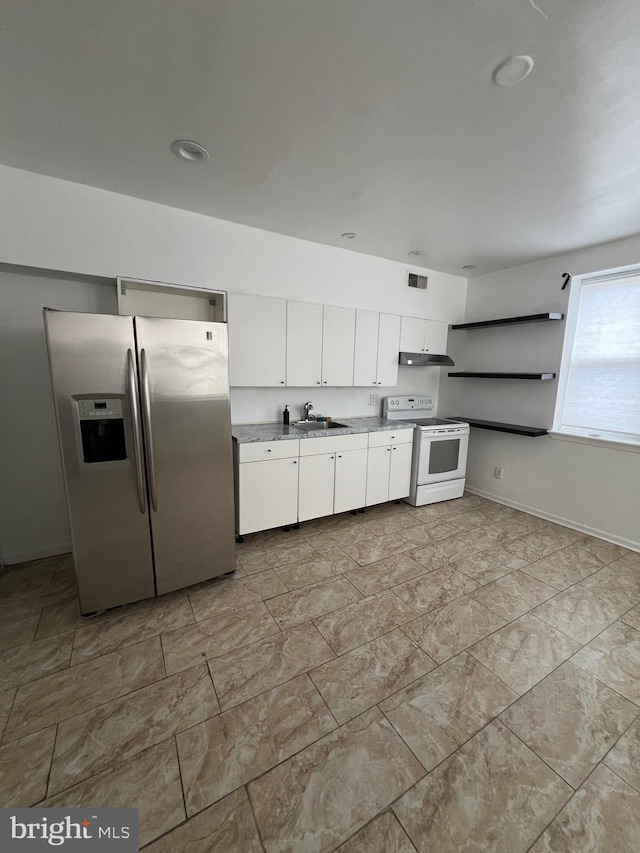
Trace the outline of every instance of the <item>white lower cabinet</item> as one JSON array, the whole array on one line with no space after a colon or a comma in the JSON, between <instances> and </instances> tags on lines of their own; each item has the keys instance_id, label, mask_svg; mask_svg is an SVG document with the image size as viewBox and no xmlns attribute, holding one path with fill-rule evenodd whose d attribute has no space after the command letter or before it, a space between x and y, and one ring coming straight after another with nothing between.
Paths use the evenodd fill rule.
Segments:
<instances>
[{"instance_id":1,"label":"white lower cabinet","mask_svg":"<svg viewBox=\"0 0 640 853\"><path fill-rule=\"evenodd\" d=\"M390 431L385 431L369 434L369 448L368 452L366 502L367 506L407 497L410 492L410 485L413 439L413 428Z\"/></svg>"},{"instance_id":2,"label":"white lower cabinet","mask_svg":"<svg viewBox=\"0 0 640 853\"><path fill-rule=\"evenodd\" d=\"M298 504L298 519L302 521L364 507L366 494L367 458L367 433L357 435L331 436L300 441L300 474ZM318 453L321 449L329 452Z\"/></svg>"},{"instance_id":3,"label":"white lower cabinet","mask_svg":"<svg viewBox=\"0 0 640 853\"><path fill-rule=\"evenodd\" d=\"M237 533L242 535L254 532L297 523L299 466L299 440L246 443L233 446L236 466L236 519Z\"/></svg>"}]
</instances>

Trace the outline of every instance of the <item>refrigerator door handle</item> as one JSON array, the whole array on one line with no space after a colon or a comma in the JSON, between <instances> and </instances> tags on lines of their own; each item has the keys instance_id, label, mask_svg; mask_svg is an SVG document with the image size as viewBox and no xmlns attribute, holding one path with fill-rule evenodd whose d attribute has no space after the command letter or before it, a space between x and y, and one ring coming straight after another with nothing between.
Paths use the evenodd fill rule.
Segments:
<instances>
[{"instance_id":1,"label":"refrigerator door handle","mask_svg":"<svg viewBox=\"0 0 640 853\"><path fill-rule=\"evenodd\" d=\"M141 349L140 354L141 377L143 409L143 420L147 443L147 457L149 481L150 493L153 510L157 513L158 509L157 489L153 445L150 402L150 394L147 363L145 349Z\"/></svg>"},{"instance_id":2,"label":"refrigerator door handle","mask_svg":"<svg viewBox=\"0 0 640 853\"><path fill-rule=\"evenodd\" d=\"M141 514L145 514L146 508L146 502L144 482L143 457L142 451L137 389L137 384L132 350L128 349L127 353L128 365L128 378L129 392L133 424L133 437L135 466L139 504Z\"/></svg>"}]
</instances>

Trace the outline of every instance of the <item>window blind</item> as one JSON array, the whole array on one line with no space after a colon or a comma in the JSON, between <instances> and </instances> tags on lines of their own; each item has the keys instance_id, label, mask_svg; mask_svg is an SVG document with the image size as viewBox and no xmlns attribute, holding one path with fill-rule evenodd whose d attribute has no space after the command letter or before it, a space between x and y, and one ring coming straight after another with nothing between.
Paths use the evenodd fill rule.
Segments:
<instances>
[{"instance_id":1,"label":"window blind","mask_svg":"<svg viewBox=\"0 0 640 853\"><path fill-rule=\"evenodd\" d=\"M561 428L569 432L608 434L613 438L640 438L640 274L625 277L587 280L582 282L576 328L568 373Z\"/></svg>"}]
</instances>

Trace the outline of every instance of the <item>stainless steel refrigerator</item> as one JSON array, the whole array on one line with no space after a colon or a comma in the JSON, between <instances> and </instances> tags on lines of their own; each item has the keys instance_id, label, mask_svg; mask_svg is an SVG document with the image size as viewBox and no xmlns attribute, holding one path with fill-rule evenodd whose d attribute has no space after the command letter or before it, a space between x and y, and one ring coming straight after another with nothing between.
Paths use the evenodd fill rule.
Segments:
<instances>
[{"instance_id":1,"label":"stainless steel refrigerator","mask_svg":"<svg viewBox=\"0 0 640 853\"><path fill-rule=\"evenodd\" d=\"M178 589L233 571L235 562L233 471L229 397L227 326L222 323L62 312L44 309L45 325L81 610L84 615Z\"/></svg>"}]
</instances>

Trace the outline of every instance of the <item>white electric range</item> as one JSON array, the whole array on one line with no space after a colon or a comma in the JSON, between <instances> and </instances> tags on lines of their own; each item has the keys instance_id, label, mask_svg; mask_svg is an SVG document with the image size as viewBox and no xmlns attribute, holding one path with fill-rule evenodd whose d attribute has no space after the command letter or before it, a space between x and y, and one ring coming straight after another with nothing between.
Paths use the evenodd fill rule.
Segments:
<instances>
[{"instance_id":1,"label":"white electric range","mask_svg":"<svg viewBox=\"0 0 640 853\"><path fill-rule=\"evenodd\" d=\"M464 491L469 434L470 430L469 424L459 421L433 417L433 399L423 396L385 397L383 413L386 419L414 424L413 453L410 496L405 500L415 506L420 506L434 502L461 497Z\"/></svg>"}]
</instances>

